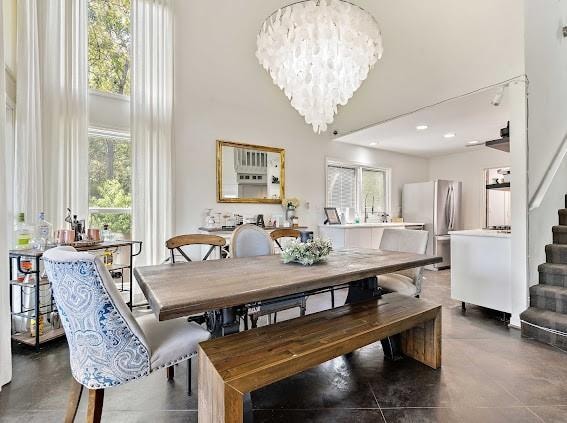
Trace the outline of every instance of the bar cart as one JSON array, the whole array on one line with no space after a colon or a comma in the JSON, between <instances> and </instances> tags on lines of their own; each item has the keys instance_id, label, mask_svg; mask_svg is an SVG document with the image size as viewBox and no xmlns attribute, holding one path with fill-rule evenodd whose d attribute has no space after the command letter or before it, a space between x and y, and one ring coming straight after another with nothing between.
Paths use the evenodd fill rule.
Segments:
<instances>
[{"instance_id":1,"label":"bar cart","mask_svg":"<svg viewBox=\"0 0 567 423\"><path fill-rule=\"evenodd\" d=\"M51 283L42 272L42 258L44 251L29 249L25 250L9 250L10 284L10 308L12 319L11 339L33 347L38 351L40 345L57 338L64 336L64 329L59 325L53 324L54 317L57 313L57 309L51 290ZM130 309L146 304L133 305L133 259L141 253L142 247L142 241L110 241L89 245L76 246L77 251L88 251L95 254L108 251L119 256L126 263L106 263L119 291L123 293L126 302ZM49 319L52 327L47 330L42 330L42 325L46 325Z\"/></svg>"}]
</instances>

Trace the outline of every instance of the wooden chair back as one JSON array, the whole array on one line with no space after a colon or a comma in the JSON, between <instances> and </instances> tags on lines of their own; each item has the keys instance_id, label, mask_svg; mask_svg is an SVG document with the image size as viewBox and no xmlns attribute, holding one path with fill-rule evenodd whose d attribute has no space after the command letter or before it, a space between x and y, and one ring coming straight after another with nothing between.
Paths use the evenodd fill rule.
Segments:
<instances>
[{"instance_id":1,"label":"wooden chair back","mask_svg":"<svg viewBox=\"0 0 567 423\"><path fill-rule=\"evenodd\" d=\"M300 230L289 228L282 228L274 230L270 233L270 237L277 245L280 250L283 250L282 246L279 241L282 238L300 238L301 234Z\"/></svg>"},{"instance_id":2,"label":"wooden chair back","mask_svg":"<svg viewBox=\"0 0 567 423\"><path fill-rule=\"evenodd\" d=\"M185 251L183 251L182 247L194 245L209 245L210 247L203 259L203 261L207 260L210 255L214 250L215 247L219 247L219 254L222 259L222 249L226 244L226 239L217 235L197 234L188 234L186 235L181 235L170 238L166 242L166 246L170 251L171 256L170 257L172 263L175 263L175 250L177 250L186 260L190 262L192 261Z\"/></svg>"}]
</instances>

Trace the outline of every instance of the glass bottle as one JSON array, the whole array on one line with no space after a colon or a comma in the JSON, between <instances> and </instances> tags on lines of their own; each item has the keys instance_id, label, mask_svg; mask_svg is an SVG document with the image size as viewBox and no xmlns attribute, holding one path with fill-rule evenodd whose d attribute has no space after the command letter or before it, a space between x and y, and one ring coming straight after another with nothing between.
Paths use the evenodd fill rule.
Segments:
<instances>
[{"instance_id":1,"label":"glass bottle","mask_svg":"<svg viewBox=\"0 0 567 423\"><path fill-rule=\"evenodd\" d=\"M40 249L44 249L51 241L51 237L53 232L52 228L52 224L46 221L44 212L40 212L38 216L38 220L36 224L35 233L35 237L36 241L39 245Z\"/></svg>"},{"instance_id":2,"label":"glass bottle","mask_svg":"<svg viewBox=\"0 0 567 423\"><path fill-rule=\"evenodd\" d=\"M107 223L103 224L102 236L102 240L106 242L108 242L112 240L112 237L111 232L109 228L109 224L105 224Z\"/></svg>"},{"instance_id":3,"label":"glass bottle","mask_svg":"<svg viewBox=\"0 0 567 423\"><path fill-rule=\"evenodd\" d=\"M33 231L25 222L25 213L18 213L17 217L17 221L14 229L15 249L19 250L28 249L31 247L31 243Z\"/></svg>"}]
</instances>

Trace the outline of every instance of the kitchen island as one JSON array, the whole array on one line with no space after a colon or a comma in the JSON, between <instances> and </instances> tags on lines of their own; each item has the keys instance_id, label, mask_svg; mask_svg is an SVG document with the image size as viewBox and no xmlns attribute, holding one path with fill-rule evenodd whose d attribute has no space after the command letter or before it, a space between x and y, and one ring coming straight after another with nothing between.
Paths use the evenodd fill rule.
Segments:
<instances>
[{"instance_id":1,"label":"kitchen island","mask_svg":"<svg viewBox=\"0 0 567 423\"><path fill-rule=\"evenodd\" d=\"M323 224L319 225L319 235L321 238L331 240L335 249L343 248L366 248L379 249L384 228L407 229L423 229L425 223L395 222L385 222L383 223L368 223L327 225Z\"/></svg>"},{"instance_id":2,"label":"kitchen island","mask_svg":"<svg viewBox=\"0 0 567 423\"><path fill-rule=\"evenodd\" d=\"M451 298L462 302L464 307L466 302L511 314L512 303L511 294L511 236L510 232L482 229L455 231L450 232L451 244Z\"/></svg>"}]
</instances>

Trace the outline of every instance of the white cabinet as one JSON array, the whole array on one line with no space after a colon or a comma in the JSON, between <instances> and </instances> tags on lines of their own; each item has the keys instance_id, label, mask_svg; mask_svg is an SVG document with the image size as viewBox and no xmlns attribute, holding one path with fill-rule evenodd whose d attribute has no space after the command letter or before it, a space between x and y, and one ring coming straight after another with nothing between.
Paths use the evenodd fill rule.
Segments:
<instances>
[{"instance_id":1,"label":"white cabinet","mask_svg":"<svg viewBox=\"0 0 567 423\"><path fill-rule=\"evenodd\" d=\"M371 248L375 249L379 249L380 247L380 243L382 238L383 232L383 228L376 227L378 228L371 228L372 238Z\"/></svg>"},{"instance_id":2,"label":"white cabinet","mask_svg":"<svg viewBox=\"0 0 567 423\"><path fill-rule=\"evenodd\" d=\"M451 297L456 300L504 312L511 313L511 291L511 238L509 234L502 234L492 231L471 230L451 232Z\"/></svg>"},{"instance_id":3,"label":"white cabinet","mask_svg":"<svg viewBox=\"0 0 567 423\"><path fill-rule=\"evenodd\" d=\"M416 223L370 223L366 224L352 224L330 225L319 225L319 237L330 240L336 249L345 248L358 248L379 249L382 236L385 228L398 229L422 229L424 224Z\"/></svg>"},{"instance_id":4,"label":"white cabinet","mask_svg":"<svg viewBox=\"0 0 567 423\"><path fill-rule=\"evenodd\" d=\"M372 230L369 228L355 228L344 231L345 247L354 248L372 248Z\"/></svg>"}]
</instances>

